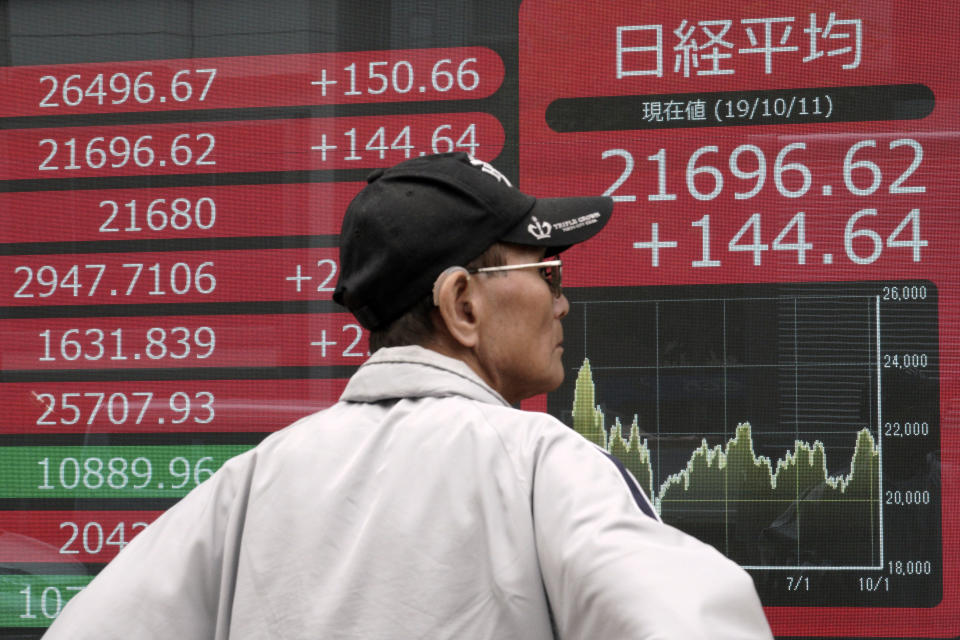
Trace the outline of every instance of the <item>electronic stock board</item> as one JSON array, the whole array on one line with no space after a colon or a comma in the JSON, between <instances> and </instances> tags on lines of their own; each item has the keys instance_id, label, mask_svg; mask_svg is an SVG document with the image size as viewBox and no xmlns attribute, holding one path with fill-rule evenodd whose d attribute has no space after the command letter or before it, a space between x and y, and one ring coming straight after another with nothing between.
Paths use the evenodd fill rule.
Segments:
<instances>
[{"instance_id":1,"label":"electronic stock board","mask_svg":"<svg viewBox=\"0 0 960 640\"><path fill-rule=\"evenodd\" d=\"M717 547L751 573L778 638L936 638L960 636L960 549L957 541L960 474L960 314L958 137L960 8L943 0L919 5L882 1L773 3L496 1L481 3L235 2L154 3L10 2L0 16L0 511L0 637L37 638L65 604L139 531L231 457L305 414L330 406L367 353L365 330L330 299L338 273L337 236L343 211L370 171L419 155L457 150L491 161L526 192L540 196L608 194L616 200L614 219L597 238L564 254L569 314L565 321L566 382L556 392L523 403L526 409L548 411L624 460L666 521Z\"/></svg>"}]
</instances>

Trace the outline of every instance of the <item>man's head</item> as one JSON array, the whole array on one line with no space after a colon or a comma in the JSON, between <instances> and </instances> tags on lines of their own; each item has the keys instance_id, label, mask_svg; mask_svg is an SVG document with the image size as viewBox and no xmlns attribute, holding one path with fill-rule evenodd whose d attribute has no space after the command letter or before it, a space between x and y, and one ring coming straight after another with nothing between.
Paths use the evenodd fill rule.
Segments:
<instances>
[{"instance_id":1,"label":"man's head","mask_svg":"<svg viewBox=\"0 0 960 640\"><path fill-rule=\"evenodd\" d=\"M545 291L557 325L568 307L565 297L554 297L538 268L468 273L475 268L536 262L593 236L605 225L613 209L610 197L535 198L519 191L492 166L461 152L419 157L370 175L367 185L349 205L342 226L340 240L340 276L333 299L346 306L375 337L410 324L414 329L410 343L426 344L439 335L471 351L471 357L495 353L519 333L518 319L534 291ZM494 295L507 283L536 285L513 294L522 296L509 306L508 297ZM466 267L443 280L436 306L432 294L438 276L449 267ZM489 331L499 319L515 318L498 333ZM482 308L489 314L461 316L464 310ZM527 310L531 318L539 312L531 306ZM458 317L470 325L457 325ZM467 360L465 353L452 354ZM470 324L483 320L484 326Z\"/></svg>"},{"instance_id":2,"label":"man's head","mask_svg":"<svg viewBox=\"0 0 960 640\"><path fill-rule=\"evenodd\" d=\"M457 269L441 280L436 288L436 338L424 345L465 361L489 384L511 403L555 389L564 381L562 321L569 311L569 302L558 287L551 286L543 272L529 265L544 264L545 248L501 243L496 245L502 265L489 268ZM548 267L559 275L559 268Z\"/></svg>"}]
</instances>

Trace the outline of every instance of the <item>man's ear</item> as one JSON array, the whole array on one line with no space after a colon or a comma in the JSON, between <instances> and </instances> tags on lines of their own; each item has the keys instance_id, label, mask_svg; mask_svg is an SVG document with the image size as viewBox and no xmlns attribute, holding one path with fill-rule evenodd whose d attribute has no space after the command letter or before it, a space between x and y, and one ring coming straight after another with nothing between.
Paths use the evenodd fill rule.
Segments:
<instances>
[{"instance_id":1,"label":"man's ear","mask_svg":"<svg viewBox=\"0 0 960 640\"><path fill-rule=\"evenodd\" d=\"M472 348L478 343L478 325L475 305L476 287L470 274L462 267L452 267L445 271L438 277L433 293L434 302L444 325L450 336L463 347Z\"/></svg>"}]
</instances>

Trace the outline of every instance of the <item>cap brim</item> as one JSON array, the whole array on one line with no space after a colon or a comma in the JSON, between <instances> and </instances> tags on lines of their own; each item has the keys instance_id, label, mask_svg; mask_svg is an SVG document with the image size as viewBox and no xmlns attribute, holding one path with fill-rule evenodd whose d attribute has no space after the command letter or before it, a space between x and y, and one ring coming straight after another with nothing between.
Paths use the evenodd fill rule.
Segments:
<instances>
[{"instance_id":1,"label":"cap brim","mask_svg":"<svg viewBox=\"0 0 960 640\"><path fill-rule=\"evenodd\" d=\"M538 198L534 205L518 224L500 240L523 245L542 246L555 249L552 253L556 253L573 245L585 241L599 232L610 219L613 209L613 199L608 197L565 197L561 198Z\"/></svg>"}]
</instances>

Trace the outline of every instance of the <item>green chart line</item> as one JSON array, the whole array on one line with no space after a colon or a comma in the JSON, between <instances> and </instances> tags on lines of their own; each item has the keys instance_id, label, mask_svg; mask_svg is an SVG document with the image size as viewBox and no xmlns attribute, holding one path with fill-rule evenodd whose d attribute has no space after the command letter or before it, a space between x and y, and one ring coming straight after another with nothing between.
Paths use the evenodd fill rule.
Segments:
<instances>
[{"instance_id":1,"label":"green chart line","mask_svg":"<svg viewBox=\"0 0 960 640\"><path fill-rule=\"evenodd\" d=\"M585 359L576 379L572 416L574 429L616 457L633 473L663 519L669 524L680 508L712 505L726 513L735 512L739 529L755 530L757 538L786 515L794 519L798 541L805 533L810 536L837 522L837 535L854 536L860 540L876 539L879 527L879 494L880 452L874 437L868 427L857 431L848 473L832 475L828 471L824 444L818 440L810 443L799 440L776 461L755 453L752 427L747 421L737 425L734 437L711 448L704 437L699 447L692 451L684 468L668 476L655 488L649 439L642 436L636 415L625 431L618 417L611 426L596 400L596 392L589 361Z\"/></svg>"}]
</instances>

